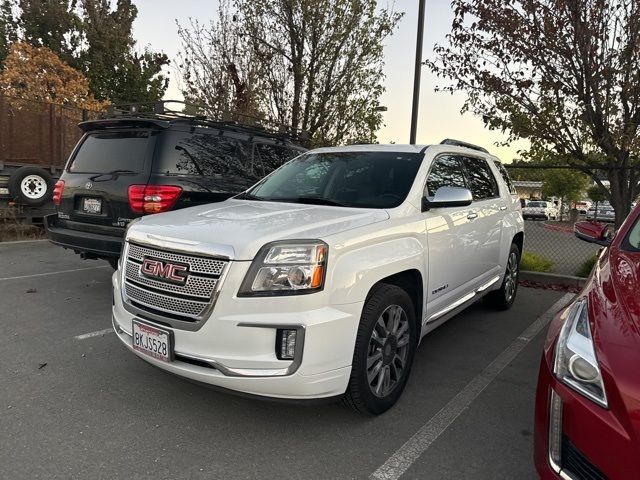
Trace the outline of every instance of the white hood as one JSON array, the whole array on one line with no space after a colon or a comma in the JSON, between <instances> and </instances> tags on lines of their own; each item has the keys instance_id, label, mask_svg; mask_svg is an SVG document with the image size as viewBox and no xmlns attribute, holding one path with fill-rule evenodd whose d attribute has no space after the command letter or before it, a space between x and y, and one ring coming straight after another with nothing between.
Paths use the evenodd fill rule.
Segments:
<instances>
[{"instance_id":1,"label":"white hood","mask_svg":"<svg viewBox=\"0 0 640 480\"><path fill-rule=\"evenodd\" d=\"M249 201L231 199L221 203L205 205L144 217L128 230L127 240L136 240L169 248L175 248L207 254L225 255L237 260L252 260L263 245L273 241L291 239L323 239L327 236L355 228L386 220L390 217L385 210L336 207L261 201Z\"/></svg>"}]
</instances>

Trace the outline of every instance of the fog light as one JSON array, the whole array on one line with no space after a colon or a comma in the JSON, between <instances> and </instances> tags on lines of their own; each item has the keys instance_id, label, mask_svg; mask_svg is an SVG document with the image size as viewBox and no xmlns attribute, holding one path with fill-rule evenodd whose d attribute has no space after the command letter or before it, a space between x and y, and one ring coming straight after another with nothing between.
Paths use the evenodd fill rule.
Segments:
<instances>
[{"instance_id":1,"label":"fog light","mask_svg":"<svg viewBox=\"0 0 640 480\"><path fill-rule=\"evenodd\" d=\"M550 405L549 438L549 455L552 466L557 473L560 469L561 461L562 426L562 408L563 410L562 400L552 388L551 392Z\"/></svg>"},{"instance_id":2,"label":"fog light","mask_svg":"<svg viewBox=\"0 0 640 480\"><path fill-rule=\"evenodd\" d=\"M278 329L276 339L276 354L278 359L283 360L293 360L295 355L297 335L297 330L293 329Z\"/></svg>"}]
</instances>

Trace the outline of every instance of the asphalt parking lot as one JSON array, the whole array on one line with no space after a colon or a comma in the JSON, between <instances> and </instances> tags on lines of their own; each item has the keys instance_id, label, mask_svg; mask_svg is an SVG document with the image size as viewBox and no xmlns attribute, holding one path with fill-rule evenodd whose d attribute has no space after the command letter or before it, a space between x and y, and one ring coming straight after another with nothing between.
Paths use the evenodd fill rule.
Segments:
<instances>
[{"instance_id":1,"label":"asphalt parking lot","mask_svg":"<svg viewBox=\"0 0 640 480\"><path fill-rule=\"evenodd\" d=\"M88 262L45 242L0 244L0 324L3 333L0 338L0 479L238 479L271 478L296 479L375 478L468 479L535 479L532 457L533 406L538 364L550 311L571 298L561 293L521 288L516 304L510 312L496 313L478 303L425 338L421 344L407 389L397 406L379 418L364 418L336 404L306 406L257 401L203 388L157 370L126 351L110 329L111 269L103 262Z\"/></svg>"}]
</instances>

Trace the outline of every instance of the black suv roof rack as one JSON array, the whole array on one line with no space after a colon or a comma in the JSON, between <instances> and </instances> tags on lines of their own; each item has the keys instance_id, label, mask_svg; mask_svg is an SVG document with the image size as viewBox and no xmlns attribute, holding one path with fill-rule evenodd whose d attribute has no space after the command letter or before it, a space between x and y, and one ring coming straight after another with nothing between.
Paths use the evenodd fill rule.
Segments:
<instances>
[{"instance_id":1,"label":"black suv roof rack","mask_svg":"<svg viewBox=\"0 0 640 480\"><path fill-rule=\"evenodd\" d=\"M183 121L194 124L216 128L221 128L248 133L267 135L284 140L305 141L309 135L305 132L296 131L292 132L289 126L258 117L240 113L234 115L245 121L225 120L209 116L205 114L193 114L185 113L185 109L190 109L197 112L205 111L205 107L199 105L176 100L160 100L153 102L116 104L110 105L102 118L107 119L148 119L168 121ZM182 110L167 107L167 104L177 104L181 106Z\"/></svg>"},{"instance_id":2,"label":"black suv roof rack","mask_svg":"<svg viewBox=\"0 0 640 480\"><path fill-rule=\"evenodd\" d=\"M448 138L439 143L442 145L449 145L462 147L471 149L485 153L489 154L488 150L482 147L466 142Z\"/></svg>"}]
</instances>

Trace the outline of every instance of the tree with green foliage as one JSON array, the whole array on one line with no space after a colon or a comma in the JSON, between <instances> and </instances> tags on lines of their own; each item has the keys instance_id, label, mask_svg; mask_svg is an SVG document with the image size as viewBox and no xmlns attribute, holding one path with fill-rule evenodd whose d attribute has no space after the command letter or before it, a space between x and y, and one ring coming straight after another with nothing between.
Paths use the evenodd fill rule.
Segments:
<instances>
[{"instance_id":1,"label":"tree with green foliage","mask_svg":"<svg viewBox=\"0 0 640 480\"><path fill-rule=\"evenodd\" d=\"M0 71L4 63L4 61L9 53L9 48L11 44L17 40L16 28L12 12L12 0L0 0Z\"/></svg>"},{"instance_id":2,"label":"tree with green foliage","mask_svg":"<svg viewBox=\"0 0 640 480\"><path fill-rule=\"evenodd\" d=\"M132 31L138 11L132 0L119 0L115 3L109 0L0 0L0 63L6 54L9 44L19 40L35 47L47 47L72 67L80 71L88 78L91 92L96 99L117 102L152 102L162 97L168 85L168 76L163 69L170 63L166 54L153 52L147 48L138 49Z\"/></svg>"},{"instance_id":3,"label":"tree with green foliage","mask_svg":"<svg viewBox=\"0 0 640 480\"><path fill-rule=\"evenodd\" d=\"M109 0L81 0L82 8L82 28L87 47L78 55L78 62L89 80L94 94L99 99L110 99L115 102L147 102L154 101L162 97L168 85L168 77L163 72L163 68L170 62L165 54L152 52L147 47L141 52L136 52L132 29L138 12L131 0L118 0L114 11Z\"/></svg>"},{"instance_id":4,"label":"tree with green foliage","mask_svg":"<svg viewBox=\"0 0 640 480\"><path fill-rule=\"evenodd\" d=\"M76 12L77 0L17 0L17 6L20 13L16 20L16 24L20 31L21 40L35 47L43 46L54 52L65 62L74 64L74 57L81 41L81 21Z\"/></svg>"},{"instance_id":5,"label":"tree with green foliage","mask_svg":"<svg viewBox=\"0 0 640 480\"><path fill-rule=\"evenodd\" d=\"M599 204L607 200L607 193L598 185L593 185L587 189L587 194L590 200L592 200L595 204L595 214L594 219L597 219L598 215L598 210Z\"/></svg>"},{"instance_id":6,"label":"tree with green foliage","mask_svg":"<svg viewBox=\"0 0 640 480\"><path fill-rule=\"evenodd\" d=\"M462 111L470 111L482 117L488 127L508 132L511 140L522 138L528 139L533 150L546 151L565 156L603 188L616 211L616 224L621 225L640 189L640 1L633 0L452 0L452 8L455 13L448 46L436 46L437 59L426 62L434 72L451 81L443 87L449 91L464 91L468 95ZM605 171L611 187L607 189L601 179L600 171Z\"/></svg>"},{"instance_id":7,"label":"tree with green foliage","mask_svg":"<svg viewBox=\"0 0 640 480\"><path fill-rule=\"evenodd\" d=\"M574 204L582 198L589 182L588 176L576 170L568 169L549 169L544 172L542 193L546 197L558 197L562 206L566 203ZM563 216L562 207L560 210L562 220Z\"/></svg>"},{"instance_id":8,"label":"tree with green foliage","mask_svg":"<svg viewBox=\"0 0 640 480\"><path fill-rule=\"evenodd\" d=\"M383 42L393 31L402 15L389 8L378 9L376 0L235 0L231 3L223 2L218 21L205 28L198 24L179 28L184 45L180 61L185 87L185 96L199 101L215 112L224 110L244 108L294 132L307 131L312 146L357 142L374 142L383 118L378 110L383 90Z\"/></svg>"}]
</instances>

